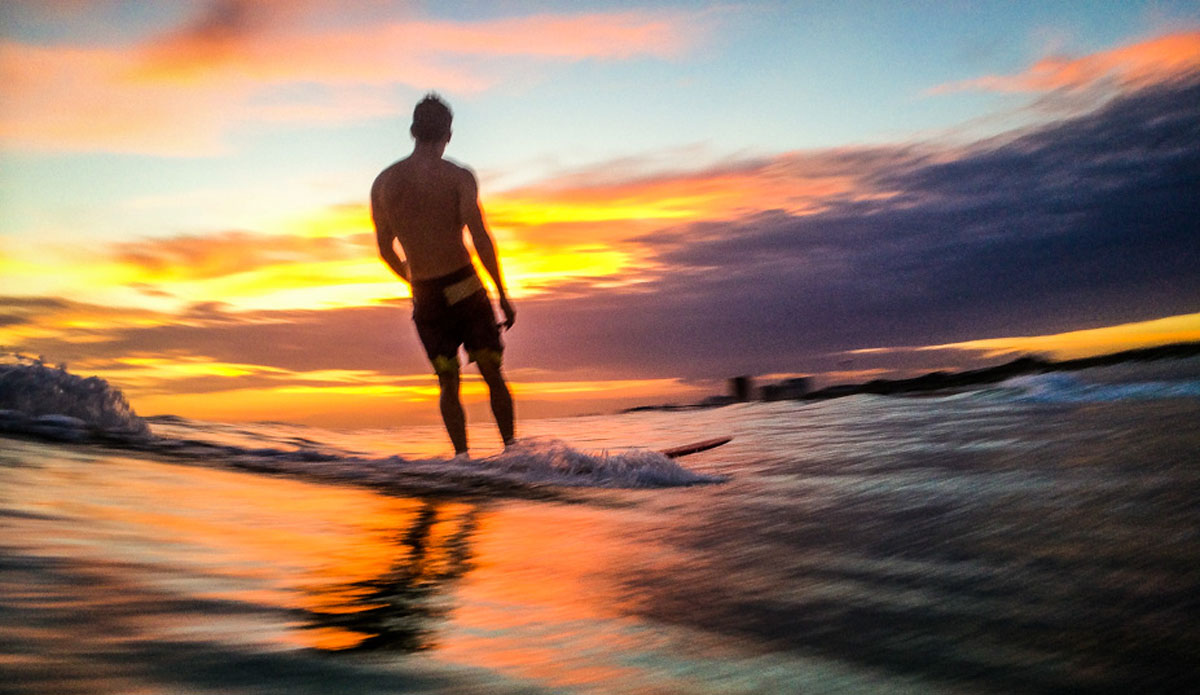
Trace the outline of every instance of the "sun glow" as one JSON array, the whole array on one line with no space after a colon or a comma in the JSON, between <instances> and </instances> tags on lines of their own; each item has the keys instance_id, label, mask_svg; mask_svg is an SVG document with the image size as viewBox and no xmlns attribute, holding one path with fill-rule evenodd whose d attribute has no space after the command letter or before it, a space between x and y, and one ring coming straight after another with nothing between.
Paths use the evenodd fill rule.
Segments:
<instances>
[{"instance_id":1,"label":"sun glow","mask_svg":"<svg viewBox=\"0 0 1200 695\"><path fill-rule=\"evenodd\" d=\"M227 363L192 357L145 357L106 362L81 363L77 366L121 386L139 415L180 414L203 420L238 422L262 420L267 412L271 419L308 424L361 427L436 422L437 379L430 373L400 375L358 370L293 371L250 364ZM566 403L586 396L591 402L691 398L698 394L697 387L673 379L549 380L518 372L510 375L510 388L521 403L539 403L538 413L553 403ZM465 369L460 393L467 406L485 404L489 393L484 381L470 369Z\"/></svg>"},{"instance_id":2,"label":"sun glow","mask_svg":"<svg viewBox=\"0 0 1200 695\"><path fill-rule=\"evenodd\" d=\"M1080 358L1124 350L1182 342L1200 341L1200 313L1126 324L1050 335L985 339L925 347L921 349L930 350L954 349L983 352L988 358L1011 353L1046 353L1058 359Z\"/></svg>"}]
</instances>

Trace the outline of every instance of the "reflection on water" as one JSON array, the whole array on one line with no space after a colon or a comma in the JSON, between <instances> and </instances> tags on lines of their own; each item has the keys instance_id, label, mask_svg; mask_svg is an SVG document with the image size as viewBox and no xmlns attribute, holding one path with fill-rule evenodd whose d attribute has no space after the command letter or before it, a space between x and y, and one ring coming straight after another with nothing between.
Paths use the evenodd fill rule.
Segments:
<instances>
[{"instance_id":1,"label":"reflection on water","mask_svg":"<svg viewBox=\"0 0 1200 695\"><path fill-rule=\"evenodd\" d=\"M694 693L1179 692L1198 680L1200 629L1192 618L1200 585L1200 491L1198 402L1022 408L951 400L905 404L865 398L824 405L768 404L683 415L653 413L612 424L609 431L634 440L697 438L715 430L738 435L717 457L689 459L689 466L733 476L726 485L675 489L576 491L568 503L483 496L389 497L365 490L121 457L108 451L0 440L0 667L17 693L165 692L239 693L416 692ZM591 418L553 424L572 439L619 447Z\"/></svg>"},{"instance_id":2,"label":"reflection on water","mask_svg":"<svg viewBox=\"0 0 1200 695\"><path fill-rule=\"evenodd\" d=\"M58 448L51 455L40 445L0 439L0 669L6 675L5 693L126 693L141 692L252 693L411 692L540 692L524 683L507 683L503 676L425 660L406 660L403 655L438 645L439 626L453 609L452 587L471 567L470 539L484 514L477 503L385 497L367 491L110 456L99 450ZM352 654L379 650L394 656L389 661L319 658L322 653Z\"/></svg>"},{"instance_id":3,"label":"reflection on water","mask_svg":"<svg viewBox=\"0 0 1200 695\"><path fill-rule=\"evenodd\" d=\"M470 569L470 540L477 522L478 508L469 504L424 502L407 527L398 534L393 549L397 557L387 571L375 577L357 580L344 585L313 587L308 610L317 639L312 646L329 649L417 651L436 646L434 625L448 614L453 606L446 594L451 584Z\"/></svg>"},{"instance_id":4,"label":"reflection on water","mask_svg":"<svg viewBox=\"0 0 1200 695\"><path fill-rule=\"evenodd\" d=\"M652 543L631 543L627 533L652 521L633 510L590 505L488 500L412 499L283 479L105 456L103 452L63 449L50 458L33 445L6 440L0 450L0 548L0 643L23 645L4 665L19 671L25 692L135 692L143 690L237 692L395 692L396 685L379 686L377 669L404 670L404 692L422 692L422 682L440 692L504 692L507 676L521 692L536 692L530 681L562 691L637 692L663 680L659 663L638 664L656 651L683 655L683 640L625 615L615 573L652 569L669 557ZM338 661L305 661L303 652L329 655ZM487 669L486 676L462 676L462 668ZM371 662L353 660L368 652Z\"/></svg>"},{"instance_id":5,"label":"reflection on water","mask_svg":"<svg viewBox=\"0 0 1200 695\"><path fill-rule=\"evenodd\" d=\"M433 645L431 625L448 612L445 590L469 568L469 543L479 512L476 504L384 497L364 491L127 459L109 462L83 456L79 460L49 459L32 466L25 462L0 468L3 487L5 543L13 551L34 547L47 567L86 567L87 574L126 586L121 592L145 595L176 589L195 600L218 602L279 614L272 629L260 630L254 641L280 642L324 649L422 649ZM208 630L226 640L221 618L196 625L160 625L149 619L137 628L152 636Z\"/></svg>"}]
</instances>

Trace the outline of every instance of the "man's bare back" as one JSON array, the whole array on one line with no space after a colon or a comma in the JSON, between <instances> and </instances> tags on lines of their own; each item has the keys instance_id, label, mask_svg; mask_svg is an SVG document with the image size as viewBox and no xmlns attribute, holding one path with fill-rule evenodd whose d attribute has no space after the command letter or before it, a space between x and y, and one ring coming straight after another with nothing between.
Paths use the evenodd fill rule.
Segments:
<instances>
[{"instance_id":1,"label":"man's bare back","mask_svg":"<svg viewBox=\"0 0 1200 695\"><path fill-rule=\"evenodd\" d=\"M469 171L444 159L415 154L390 166L378 176L372 189L372 204L377 226L399 241L407 257L407 273L410 280L422 280L443 276L470 264L470 255L463 242L463 229L473 208L478 216L474 178Z\"/></svg>"}]
</instances>

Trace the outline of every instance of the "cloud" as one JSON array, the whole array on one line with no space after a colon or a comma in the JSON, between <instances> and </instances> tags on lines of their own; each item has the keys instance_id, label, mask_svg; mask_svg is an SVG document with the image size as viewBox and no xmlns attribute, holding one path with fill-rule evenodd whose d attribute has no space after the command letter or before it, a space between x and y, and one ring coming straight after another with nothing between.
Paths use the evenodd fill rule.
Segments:
<instances>
[{"instance_id":1,"label":"cloud","mask_svg":"<svg viewBox=\"0 0 1200 695\"><path fill-rule=\"evenodd\" d=\"M844 195L855 193L857 174L847 166L833 168L828 160L803 153L733 163L696 172L668 172L609 182L585 181L578 174L546 184L505 191L489 202L488 211L495 225L514 227L539 226L549 223L608 222L630 220L729 219L755 210L778 209L796 213L811 212Z\"/></svg>"},{"instance_id":2,"label":"cloud","mask_svg":"<svg viewBox=\"0 0 1200 695\"><path fill-rule=\"evenodd\" d=\"M423 355L417 351L407 356L395 348L402 335L415 341L406 305L363 307L329 310L234 312L220 305L198 304L186 311L170 313L99 305L57 298L1 297L6 326L0 329L0 342L16 351L44 355L56 361L101 363L126 359L166 357L183 361L198 359L229 365L253 365L260 369L299 372L338 369L396 374L427 373Z\"/></svg>"},{"instance_id":3,"label":"cloud","mask_svg":"<svg viewBox=\"0 0 1200 695\"><path fill-rule=\"evenodd\" d=\"M1196 312L1200 305L1200 201L1194 191L1200 172L1200 81L1152 86L1116 100L1097 112L962 150L914 154L913 148L897 148L890 157L876 151L858 178L892 194L884 198L837 198L812 215L767 210L730 220L685 223L636 240L651 250L656 273L636 286L555 301L553 295L524 306L525 331L538 337L513 350L514 361L562 369L586 359L599 359L600 368L691 377L830 369L846 350L867 346L944 344L990 336L1047 334ZM854 154L831 152L822 156L834 161Z\"/></svg>"},{"instance_id":4,"label":"cloud","mask_svg":"<svg viewBox=\"0 0 1200 695\"><path fill-rule=\"evenodd\" d=\"M262 2L258 0L219 0L209 3L190 23L155 37L137 48L144 66L141 76L169 81L227 77L230 71L253 75L259 82L295 81L428 84L422 77L431 75L449 80L460 89L479 88L483 83L446 60L454 57L525 58L572 61L586 59L623 60L641 56L671 58L689 51L701 34L703 14L635 11L570 14L546 14L472 22L415 19L362 23L347 27L302 21L306 15L319 13L327 3Z\"/></svg>"},{"instance_id":5,"label":"cloud","mask_svg":"<svg viewBox=\"0 0 1200 695\"><path fill-rule=\"evenodd\" d=\"M766 211L798 217L816 214L840 203L884 199L894 194L886 182L873 180L873 173L888 163L892 169L919 166L942 154L931 148L930 147L851 148L813 152L793 152L774 156L722 161L696 170L659 170L657 156L606 162L593 168L561 174L543 182L484 196L484 204L489 222L504 246L506 266L515 255L517 273L512 275L523 288L576 294L599 286L641 282L659 263L646 241L650 236L662 241L678 237L679 230L694 222L706 222L712 228ZM532 268L544 268L550 271L533 278ZM694 241L697 229L688 228L689 241Z\"/></svg>"},{"instance_id":6,"label":"cloud","mask_svg":"<svg viewBox=\"0 0 1200 695\"><path fill-rule=\"evenodd\" d=\"M937 86L928 91L935 94L971 90L1010 92L1047 92L1059 90L1074 91L1112 84L1126 90L1186 77L1200 71L1200 32L1184 32L1166 35L1142 42L1080 57L1050 56L1039 61L1024 72L1013 75L990 75Z\"/></svg>"},{"instance_id":7,"label":"cloud","mask_svg":"<svg viewBox=\"0 0 1200 695\"><path fill-rule=\"evenodd\" d=\"M373 252L373 240L361 235L350 237L312 237L257 234L241 231L228 231L209 235L184 235L113 244L110 248L114 261L136 267L145 282L173 282L183 280L203 280L256 270L269 266L335 260L358 260Z\"/></svg>"},{"instance_id":8,"label":"cloud","mask_svg":"<svg viewBox=\"0 0 1200 695\"><path fill-rule=\"evenodd\" d=\"M21 352L65 363L73 373L101 376L124 391L140 414L172 413L193 417L232 420L259 420L270 417L296 422L355 427L436 422L436 381L419 346L406 304L313 311L231 312L220 306L199 305L181 315L126 311L58 299L0 297L0 306L13 306L11 311L0 312L0 344L16 337ZM688 402L701 396L695 387L670 378L646 380L616 379L600 382L590 377L591 369L554 371L510 366L509 377L524 416L560 415L566 412L594 412L601 401L615 408L640 404L669 394ZM486 409L486 391L480 378L471 371L464 381L464 397L470 410Z\"/></svg>"},{"instance_id":9,"label":"cloud","mask_svg":"<svg viewBox=\"0 0 1200 695\"><path fill-rule=\"evenodd\" d=\"M364 22L358 25L305 21L309 13L329 9L320 3L222 1L210 3L191 22L128 46L39 45L10 40L0 42L0 77L6 86L0 108L0 142L6 146L58 150L98 150L196 156L220 151L229 128L252 121L323 123L376 117L394 112L401 106L380 95L380 88L397 84L423 90L431 86L451 92L474 92L505 83L521 61L536 63L673 57L689 50L701 39L707 15L681 12L621 12L545 15L473 22L456 22L412 19Z\"/></svg>"},{"instance_id":10,"label":"cloud","mask_svg":"<svg viewBox=\"0 0 1200 695\"><path fill-rule=\"evenodd\" d=\"M937 353L846 355L861 348L960 344L995 337L1047 335L1197 313L1200 304L1200 199L1194 192L1200 173L1200 84L1199 78L1153 85L1118 97L1094 112L960 148L910 145L797 153L720 163L701 171L649 173L630 166L630 178L605 180L589 190L585 178L523 189L519 197L602 204L605 196L652 201L648 191L709 190L706 181L741 179L731 203L697 208L696 217L658 219L634 232L603 232L604 220L589 223L602 242L622 245L636 262L637 272L605 285L587 274L518 301L518 326L508 334L507 368L518 374L536 370L542 380L659 379L706 380L738 374L841 372L904 364L942 367L959 356ZM88 308L49 300L5 302L3 342L59 362L141 355L258 366L296 373L329 370L404 376L428 372L403 300L386 305L300 311L233 311L205 305L183 315L97 313L88 320ZM141 262L175 264L225 248L258 264L295 249L261 239L228 234L207 248L197 239L166 240ZM830 178L840 186L801 205L788 205L787 183ZM541 227L531 224L511 231L534 252ZM779 193L756 199L754 180Z\"/></svg>"},{"instance_id":11,"label":"cloud","mask_svg":"<svg viewBox=\"0 0 1200 695\"><path fill-rule=\"evenodd\" d=\"M1015 353L1048 353L1059 359L1087 356L1108 351L1123 350L1175 343L1200 341L1200 313L1051 335L1033 336L1015 336L983 339L943 345L922 346L917 350L958 350L980 352L989 357L1003 356Z\"/></svg>"},{"instance_id":12,"label":"cloud","mask_svg":"<svg viewBox=\"0 0 1200 695\"><path fill-rule=\"evenodd\" d=\"M117 49L81 47L44 47L8 41L0 43L0 78L8 85L0 103L0 142L6 146L50 150L102 150L177 155L211 154L222 150L222 126L239 119L240 104L250 96L245 84L181 86L131 81L128 76L135 64L133 57Z\"/></svg>"}]
</instances>

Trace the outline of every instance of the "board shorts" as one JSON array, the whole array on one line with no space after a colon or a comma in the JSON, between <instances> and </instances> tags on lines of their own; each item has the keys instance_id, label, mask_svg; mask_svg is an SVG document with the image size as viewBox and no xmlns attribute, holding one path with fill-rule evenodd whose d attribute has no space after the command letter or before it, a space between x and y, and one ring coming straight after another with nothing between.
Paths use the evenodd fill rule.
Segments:
<instances>
[{"instance_id":1,"label":"board shorts","mask_svg":"<svg viewBox=\"0 0 1200 695\"><path fill-rule=\"evenodd\" d=\"M468 265L456 271L436 278L414 281L412 285L413 301L413 319L423 346L436 373L455 372L459 369L458 348L464 347L471 362L500 365L503 349L499 329L490 299L473 266Z\"/></svg>"}]
</instances>

